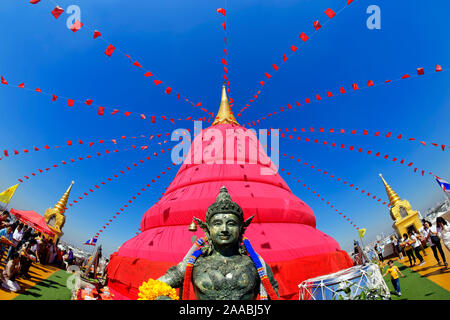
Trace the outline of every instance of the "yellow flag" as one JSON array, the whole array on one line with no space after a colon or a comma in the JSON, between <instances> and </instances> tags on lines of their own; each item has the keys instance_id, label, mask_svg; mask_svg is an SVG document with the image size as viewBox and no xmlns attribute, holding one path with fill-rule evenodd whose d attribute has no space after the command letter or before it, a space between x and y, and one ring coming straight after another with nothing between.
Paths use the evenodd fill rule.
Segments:
<instances>
[{"instance_id":1,"label":"yellow flag","mask_svg":"<svg viewBox=\"0 0 450 320\"><path fill-rule=\"evenodd\" d=\"M361 239L364 237L366 230L364 227L363 229L359 229L358 232Z\"/></svg>"},{"instance_id":2,"label":"yellow flag","mask_svg":"<svg viewBox=\"0 0 450 320\"><path fill-rule=\"evenodd\" d=\"M11 200L12 197L15 192L15 191L19 185L20 184L16 184L16 185L10 187L1 193L0 194L0 202L7 203Z\"/></svg>"}]
</instances>

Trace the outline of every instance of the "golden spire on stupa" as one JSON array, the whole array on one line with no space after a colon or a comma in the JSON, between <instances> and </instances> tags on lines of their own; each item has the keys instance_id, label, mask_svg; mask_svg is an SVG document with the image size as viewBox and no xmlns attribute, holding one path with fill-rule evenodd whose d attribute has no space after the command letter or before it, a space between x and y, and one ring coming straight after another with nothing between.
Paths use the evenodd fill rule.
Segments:
<instances>
[{"instance_id":1,"label":"golden spire on stupa","mask_svg":"<svg viewBox=\"0 0 450 320\"><path fill-rule=\"evenodd\" d=\"M225 84L223 84L222 89L222 93L220 106L218 112L212 125L223 124L230 124L239 125L234 116L229 105L228 96L227 98L226 88Z\"/></svg>"},{"instance_id":2,"label":"golden spire on stupa","mask_svg":"<svg viewBox=\"0 0 450 320\"><path fill-rule=\"evenodd\" d=\"M381 173L379 175L383 182L389 199L390 205L393 206L398 202L402 200L401 199L391 187L391 186L387 184Z\"/></svg>"},{"instance_id":3,"label":"golden spire on stupa","mask_svg":"<svg viewBox=\"0 0 450 320\"><path fill-rule=\"evenodd\" d=\"M72 181L71 184L67 190L61 198L57 203L54 208L58 210L61 214L64 213L66 208L70 192L74 183L74 181Z\"/></svg>"}]
</instances>

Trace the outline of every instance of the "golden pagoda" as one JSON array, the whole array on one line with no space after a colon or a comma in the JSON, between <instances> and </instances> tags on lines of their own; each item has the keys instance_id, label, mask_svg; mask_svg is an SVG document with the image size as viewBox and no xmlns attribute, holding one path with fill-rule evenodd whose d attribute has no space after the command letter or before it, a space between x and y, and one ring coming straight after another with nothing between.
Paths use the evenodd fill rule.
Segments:
<instances>
[{"instance_id":1,"label":"golden pagoda","mask_svg":"<svg viewBox=\"0 0 450 320\"><path fill-rule=\"evenodd\" d=\"M212 125L223 124L230 124L239 125L234 116L229 105L228 96L227 98L226 88L225 84L223 84L222 89L222 93L220 105L218 112Z\"/></svg>"},{"instance_id":2,"label":"golden pagoda","mask_svg":"<svg viewBox=\"0 0 450 320\"><path fill-rule=\"evenodd\" d=\"M53 208L48 208L44 214L44 218L46 222L50 229L56 233L55 237L55 241L59 238L61 238L63 234L62 229L65 223L66 218L64 214L67 204L70 192L75 181L72 181L69 187L66 191L61 198Z\"/></svg>"},{"instance_id":3,"label":"golden pagoda","mask_svg":"<svg viewBox=\"0 0 450 320\"><path fill-rule=\"evenodd\" d=\"M402 200L397 194L385 180L381 173L379 175L383 182L389 199L390 207L390 212L391 218L395 221L393 225L394 230L397 232L398 236L402 237L404 233L408 233L409 230L414 230L417 232L422 226L419 216L417 211L412 210L411 206L408 200L404 199Z\"/></svg>"}]
</instances>

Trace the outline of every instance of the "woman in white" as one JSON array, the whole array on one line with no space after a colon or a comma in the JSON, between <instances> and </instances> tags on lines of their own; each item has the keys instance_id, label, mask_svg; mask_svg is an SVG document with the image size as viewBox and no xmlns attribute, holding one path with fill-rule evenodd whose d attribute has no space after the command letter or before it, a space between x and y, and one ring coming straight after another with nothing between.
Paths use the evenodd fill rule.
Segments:
<instances>
[{"instance_id":1,"label":"woman in white","mask_svg":"<svg viewBox=\"0 0 450 320\"><path fill-rule=\"evenodd\" d=\"M438 263L438 265L441 265L441 262L439 258L438 252L438 250L446 267L447 265L446 258L441 245L441 241L436 227L432 226L431 222L427 221L423 221L424 228L423 231L423 236L426 240L430 246L433 252L433 254Z\"/></svg>"},{"instance_id":2,"label":"woman in white","mask_svg":"<svg viewBox=\"0 0 450 320\"><path fill-rule=\"evenodd\" d=\"M420 266L426 263L420 253L420 249L421 243L420 241L413 230L412 229L409 233L409 239L411 240L412 244L411 244L414 250L416 256L420 261L419 266Z\"/></svg>"},{"instance_id":3,"label":"woman in white","mask_svg":"<svg viewBox=\"0 0 450 320\"><path fill-rule=\"evenodd\" d=\"M436 220L437 230L446 248L450 251L450 227L445 219L441 217L438 217Z\"/></svg>"}]
</instances>

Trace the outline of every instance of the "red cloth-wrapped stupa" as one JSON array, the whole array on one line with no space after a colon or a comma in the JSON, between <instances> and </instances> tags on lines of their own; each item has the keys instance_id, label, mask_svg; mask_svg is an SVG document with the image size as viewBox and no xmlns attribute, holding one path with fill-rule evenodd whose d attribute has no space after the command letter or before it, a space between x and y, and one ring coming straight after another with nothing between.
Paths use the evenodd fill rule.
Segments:
<instances>
[{"instance_id":1,"label":"red cloth-wrapped stupa","mask_svg":"<svg viewBox=\"0 0 450 320\"><path fill-rule=\"evenodd\" d=\"M282 299L298 299L298 284L307 279L351 267L353 263L348 255L333 238L316 229L315 217L311 208L292 193L285 181L281 178L256 137L246 129L239 126L230 110L225 87L223 87L221 104L213 125L195 137L186 159L161 200L150 208L144 215L141 222L142 233L124 243L117 252L112 255L108 268L109 286L117 299L137 299L138 287L150 278L156 279L165 273L167 269L181 261L186 253L192 245L192 236L203 237L203 233L200 229L193 234L188 229L194 215L204 221L207 208L213 203L222 186L226 186L233 200L242 207L245 217L255 216L245 235L249 238L254 248L271 267L279 285L279 294Z\"/></svg>"}]
</instances>

